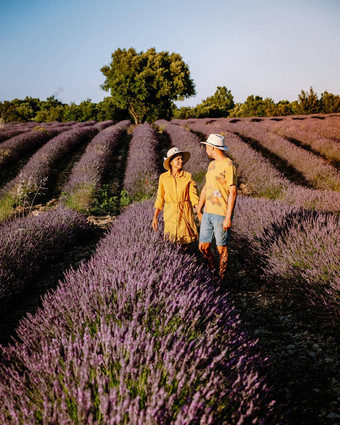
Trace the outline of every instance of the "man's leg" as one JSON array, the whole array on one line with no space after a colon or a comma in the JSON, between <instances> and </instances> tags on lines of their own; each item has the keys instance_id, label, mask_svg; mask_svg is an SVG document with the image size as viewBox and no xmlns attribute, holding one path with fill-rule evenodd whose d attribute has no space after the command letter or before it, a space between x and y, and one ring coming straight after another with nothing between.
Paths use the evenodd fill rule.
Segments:
<instances>
[{"instance_id":1,"label":"man's leg","mask_svg":"<svg viewBox=\"0 0 340 425\"><path fill-rule=\"evenodd\" d=\"M217 249L219 253L220 258L220 262L219 273L220 279L224 279L226 275L227 266L228 262L228 251L227 246L217 246Z\"/></svg>"},{"instance_id":2,"label":"man's leg","mask_svg":"<svg viewBox=\"0 0 340 425\"><path fill-rule=\"evenodd\" d=\"M203 256L207 262L209 267L211 271L214 271L215 267L214 256L211 249L211 243L207 242L200 242L199 245L199 249L203 255Z\"/></svg>"},{"instance_id":3,"label":"man's leg","mask_svg":"<svg viewBox=\"0 0 340 425\"><path fill-rule=\"evenodd\" d=\"M206 260L211 271L215 271L215 262L214 255L211 249L211 244L213 236L213 226L210 220L210 215L205 213L204 212L200 228L199 245L199 249L203 256L205 260Z\"/></svg>"}]
</instances>

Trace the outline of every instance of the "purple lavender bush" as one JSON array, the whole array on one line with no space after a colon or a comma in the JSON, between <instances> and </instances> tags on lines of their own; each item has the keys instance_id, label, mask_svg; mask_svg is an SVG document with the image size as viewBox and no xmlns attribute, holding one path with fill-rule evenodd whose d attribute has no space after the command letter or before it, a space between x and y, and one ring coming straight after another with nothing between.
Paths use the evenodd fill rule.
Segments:
<instances>
[{"instance_id":1,"label":"purple lavender bush","mask_svg":"<svg viewBox=\"0 0 340 425\"><path fill-rule=\"evenodd\" d=\"M273 397L275 393L267 384L268 361L261 354L258 344L244 331L228 296L219 292L209 273L195 261L195 257L184 253L179 247L164 240L162 233L151 231L152 202L148 201L129 208L115 221L109 234L100 244L96 253L88 263L82 265L75 271L70 271L55 292L45 296L41 310L23 320L17 330L20 341L2 350L2 362L0 370L0 421L10 424L58 423L115 424L243 424L284 423L285 416Z\"/></svg>"},{"instance_id":2,"label":"purple lavender bush","mask_svg":"<svg viewBox=\"0 0 340 425\"><path fill-rule=\"evenodd\" d=\"M305 178L315 189L340 191L340 173L331 165L326 161L318 156L300 147L296 146L288 140L275 133L265 131L258 123L254 125L250 122L239 121L235 124L225 123L229 131L236 132L244 137L254 139L271 152L278 156L286 161L302 174Z\"/></svg>"},{"instance_id":3,"label":"purple lavender bush","mask_svg":"<svg viewBox=\"0 0 340 425\"><path fill-rule=\"evenodd\" d=\"M115 124L116 123L112 120L105 120L107 121L102 121L95 124L94 123L94 127L101 131L106 128Z\"/></svg>"},{"instance_id":4,"label":"purple lavender bush","mask_svg":"<svg viewBox=\"0 0 340 425\"><path fill-rule=\"evenodd\" d=\"M59 134L58 131L52 130L46 130L42 131L31 131L22 133L3 142L0 146L0 175L6 172L6 166L13 163L17 161L25 155L29 154L35 150L40 147L49 140Z\"/></svg>"},{"instance_id":5,"label":"purple lavender bush","mask_svg":"<svg viewBox=\"0 0 340 425\"><path fill-rule=\"evenodd\" d=\"M7 218L11 212L11 208L26 201L31 204L38 200L46 189L50 189L51 185L50 181L55 168L60 161L93 138L99 130L89 127L83 128L73 128L58 135L47 143L34 154L27 164L23 167L18 176L8 183L5 186L0 193L0 219Z\"/></svg>"},{"instance_id":6,"label":"purple lavender bush","mask_svg":"<svg viewBox=\"0 0 340 425\"><path fill-rule=\"evenodd\" d=\"M155 130L147 123L136 125L129 145L129 149L124 181L124 188L127 192L129 197L135 201L145 200L156 194L157 190L158 175L160 170L157 164L158 154L157 152L159 144Z\"/></svg>"},{"instance_id":7,"label":"purple lavender bush","mask_svg":"<svg viewBox=\"0 0 340 425\"><path fill-rule=\"evenodd\" d=\"M80 122L75 123L73 127L78 128L89 127L94 126L97 122L93 120L90 121Z\"/></svg>"},{"instance_id":8,"label":"purple lavender bush","mask_svg":"<svg viewBox=\"0 0 340 425\"><path fill-rule=\"evenodd\" d=\"M280 285L281 291L296 303L308 305L316 315L326 313L328 322L340 325L340 221L339 216L311 211L301 210L292 212L281 218L274 220L261 236L255 239L254 248L260 260L263 276L270 285Z\"/></svg>"},{"instance_id":9,"label":"purple lavender bush","mask_svg":"<svg viewBox=\"0 0 340 425\"><path fill-rule=\"evenodd\" d=\"M75 244L84 236L88 233L90 227L85 217L73 211L59 207L60 208L35 216L30 216L7 223L0 226L0 309L34 279L49 263L57 258L67 248Z\"/></svg>"},{"instance_id":10,"label":"purple lavender bush","mask_svg":"<svg viewBox=\"0 0 340 425\"><path fill-rule=\"evenodd\" d=\"M79 161L73 168L69 180L62 190L61 202L71 208L80 211L88 211L94 199L96 191L100 188L105 175L119 146L119 143L126 133L128 128L131 124L129 120L124 120L99 132L87 147L84 154Z\"/></svg>"},{"instance_id":11,"label":"purple lavender bush","mask_svg":"<svg viewBox=\"0 0 340 425\"><path fill-rule=\"evenodd\" d=\"M324 120L316 122L310 118L300 122L289 120L284 120L280 122L265 121L260 124L267 132L275 133L282 137L294 142L321 155L324 159L329 160L332 164L340 166L340 153L338 141L336 139L336 134L339 139L340 129L339 123L334 129L334 132L329 131L330 127L332 129L330 118L325 118ZM330 137L325 137L324 133Z\"/></svg>"},{"instance_id":12,"label":"purple lavender bush","mask_svg":"<svg viewBox=\"0 0 340 425\"><path fill-rule=\"evenodd\" d=\"M275 286L286 299L303 308L310 308L314 316L331 323L339 325L340 321L340 303L339 299L340 285L339 275L340 267L340 241L339 230L340 220L338 215L307 210L287 205L283 202L239 196L235 210L233 225L233 233L235 241L241 246L245 257L244 261L259 270L261 276L267 283L269 290Z\"/></svg>"},{"instance_id":13,"label":"purple lavender bush","mask_svg":"<svg viewBox=\"0 0 340 425\"><path fill-rule=\"evenodd\" d=\"M0 143L5 141L11 138L30 130L24 130L16 129L18 130L12 129L4 129L0 131Z\"/></svg>"}]
</instances>

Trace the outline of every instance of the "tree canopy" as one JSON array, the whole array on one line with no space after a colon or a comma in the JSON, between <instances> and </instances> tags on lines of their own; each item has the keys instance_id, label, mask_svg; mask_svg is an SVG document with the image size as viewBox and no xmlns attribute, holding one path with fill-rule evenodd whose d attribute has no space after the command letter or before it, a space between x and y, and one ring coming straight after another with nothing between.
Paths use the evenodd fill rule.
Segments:
<instances>
[{"instance_id":1,"label":"tree canopy","mask_svg":"<svg viewBox=\"0 0 340 425\"><path fill-rule=\"evenodd\" d=\"M151 48L144 52L137 53L135 49L117 49L112 55L112 60L110 64L100 68L106 79L101 87L105 90L111 92L112 102L118 108L128 111L136 124L145 121L152 122L160 118L166 119L171 118L174 105L173 101L182 100L195 94L194 82L191 78L189 69L178 53L156 52L155 48Z\"/></svg>"}]
</instances>

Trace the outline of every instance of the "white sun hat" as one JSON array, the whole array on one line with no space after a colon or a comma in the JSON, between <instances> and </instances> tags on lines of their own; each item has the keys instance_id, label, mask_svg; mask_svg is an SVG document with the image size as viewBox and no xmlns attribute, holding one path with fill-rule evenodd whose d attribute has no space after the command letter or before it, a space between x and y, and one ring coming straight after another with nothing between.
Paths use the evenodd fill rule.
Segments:
<instances>
[{"instance_id":1,"label":"white sun hat","mask_svg":"<svg viewBox=\"0 0 340 425\"><path fill-rule=\"evenodd\" d=\"M183 156L183 164L184 164L188 161L190 157L190 153L187 151L183 151L179 148L178 147L174 147L167 151L167 157L165 158L164 159L163 165L165 169L170 170L170 162L175 155L182 154Z\"/></svg>"},{"instance_id":2,"label":"white sun hat","mask_svg":"<svg viewBox=\"0 0 340 425\"><path fill-rule=\"evenodd\" d=\"M219 134L210 134L206 141L204 142L200 142L203 144L207 144L212 146L218 149L225 151L229 150L229 149L225 144L225 140L223 136Z\"/></svg>"}]
</instances>

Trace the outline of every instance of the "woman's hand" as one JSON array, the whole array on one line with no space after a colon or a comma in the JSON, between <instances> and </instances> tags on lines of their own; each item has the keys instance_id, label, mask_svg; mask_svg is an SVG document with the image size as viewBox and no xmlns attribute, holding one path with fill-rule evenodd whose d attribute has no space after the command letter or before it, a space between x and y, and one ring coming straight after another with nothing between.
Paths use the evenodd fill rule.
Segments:
<instances>
[{"instance_id":1,"label":"woman's hand","mask_svg":"<svg viewBox=\"0 0 340 425\"><path fill-rule=\"evenodd\" d=\"M194 206L196 210L197 216L200 222L202 221L203 213L202 213L200 208L199 210L199 204L197 204Z\"/></svg>"},{"instance_id":2,"label":"woman's hand","mask_svg":"<svg viewBox=\"0 0 340 425\"><path fill-rule=\"evenodd\" d=\"M154 231L158 230L158 221L157 217L154 217L152 223L153 230L156 230Z\"/></svg>"}]
</instances>

